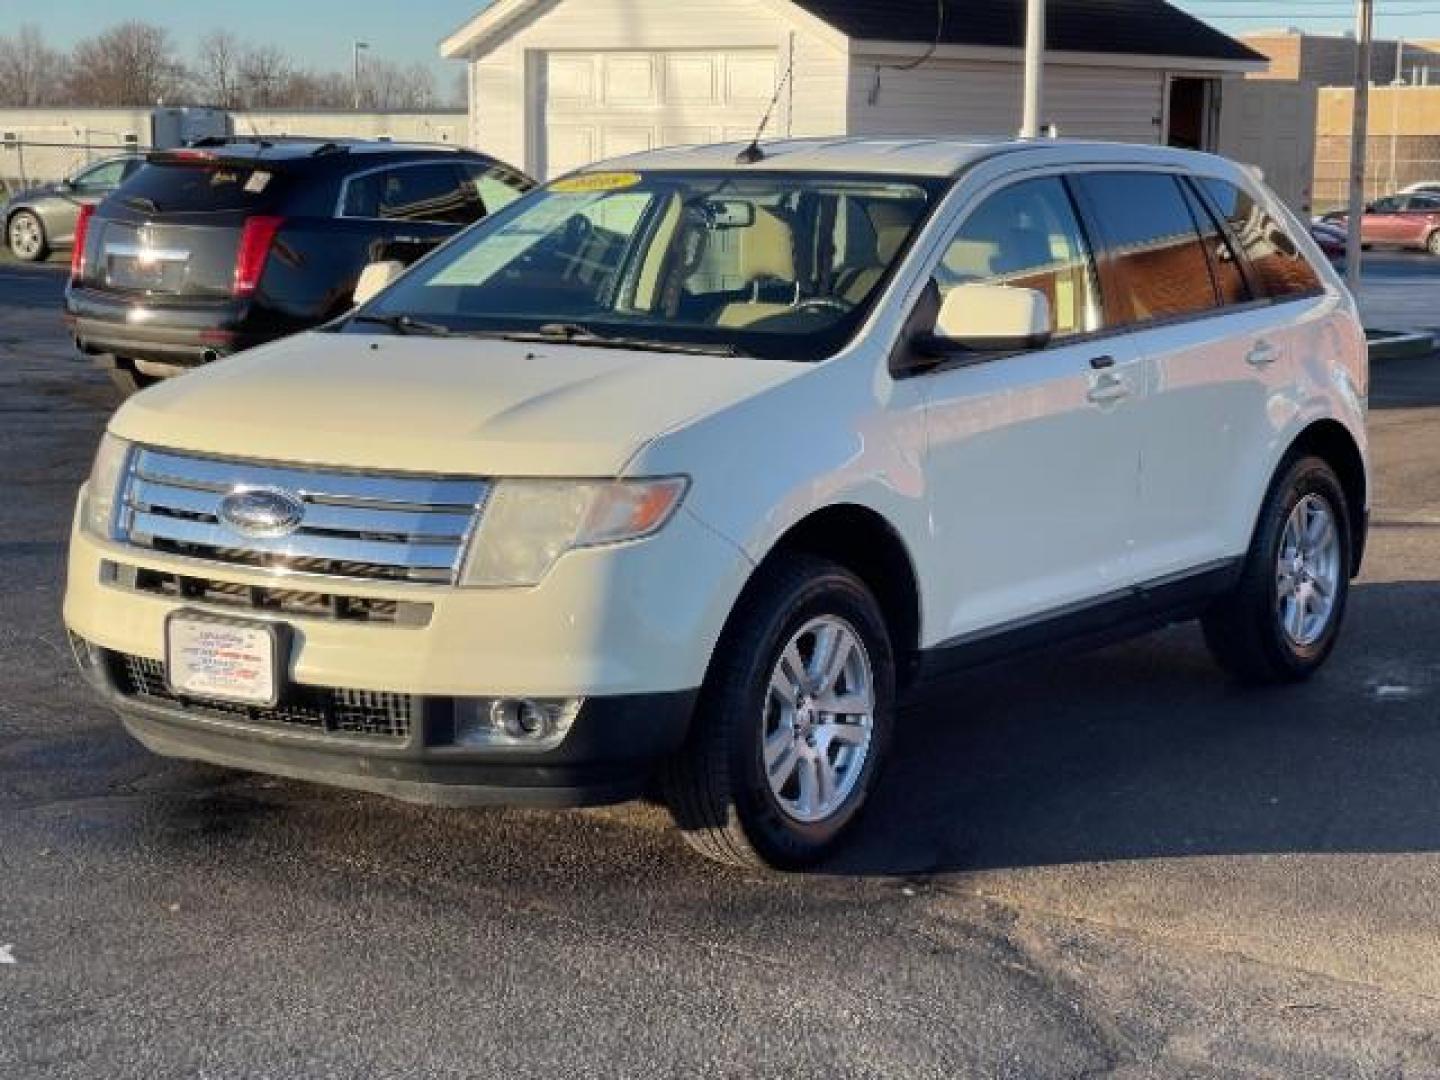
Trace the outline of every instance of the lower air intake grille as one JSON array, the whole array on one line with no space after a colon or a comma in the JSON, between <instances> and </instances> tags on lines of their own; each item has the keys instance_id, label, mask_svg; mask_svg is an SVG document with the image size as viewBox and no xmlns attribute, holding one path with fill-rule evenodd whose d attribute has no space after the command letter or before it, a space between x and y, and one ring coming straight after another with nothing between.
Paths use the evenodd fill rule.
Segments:
<instances>
[{"instance_id":1,"label":"lower air intake grille","mask_svg":"<svg viewBox=\"0 0 1440 1080\"><path fill-rule=\"evenodd\" d=\"M122 654L111 654L112 671L118 691L124 696L180 708L193 714L262 725L301 728L324 733L369 736L398 741L407 740L421 707L421 699L411 694L291 686L284 701L274 708L184 698L169 690L162 661Z\"/></svg>"}]
</instances>

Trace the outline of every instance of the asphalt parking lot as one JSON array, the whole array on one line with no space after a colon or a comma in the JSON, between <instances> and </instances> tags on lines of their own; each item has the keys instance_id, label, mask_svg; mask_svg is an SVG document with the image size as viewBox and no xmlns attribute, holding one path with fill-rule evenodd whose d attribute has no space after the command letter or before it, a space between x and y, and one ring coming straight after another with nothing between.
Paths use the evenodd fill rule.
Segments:
<instances>
[{"instance_id":1,"label":"asphalt parking lot","mask_svg":"<svg viewBox=\"0 0 1440 1080\"><path fill-rule=\"evenodd\" d=\"M1252 694L1225 683L1189 626L1114 649L989 673L909 713L891 770L853 848L837 863L809 876L745 876L712 868L689 855L659 808L642 805L579 813L437 810L156 759L134 745L73 674L58 614L71 501L113 399L107 380L71 355L58 314L59 269L0 268L0 1077L690 1076L957 1077L1440 1076L1440 359L1377 367L1372 405L1378 492L1369 560L1335 661L1309 686Z\"/></svg>"}]
</instances>

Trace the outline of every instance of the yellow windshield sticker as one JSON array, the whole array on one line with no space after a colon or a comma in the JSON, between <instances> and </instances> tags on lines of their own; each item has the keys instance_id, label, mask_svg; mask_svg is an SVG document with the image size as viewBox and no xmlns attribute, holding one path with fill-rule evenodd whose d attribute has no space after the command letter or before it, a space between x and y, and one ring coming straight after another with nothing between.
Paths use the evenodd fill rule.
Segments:
<instances>
[{"instance_id":1,"label":"yellow windshield sticker","mask_svg":"<svg viewBox=\"0 0 1440 1080\"><path fill-rule=\"evenodd\" d=\"M564 178L551 184L548 191L569 194L606 192L628 189L641 183L642 177L635 173L610 172L579 174Z\"/></svg>"}]
</instances>

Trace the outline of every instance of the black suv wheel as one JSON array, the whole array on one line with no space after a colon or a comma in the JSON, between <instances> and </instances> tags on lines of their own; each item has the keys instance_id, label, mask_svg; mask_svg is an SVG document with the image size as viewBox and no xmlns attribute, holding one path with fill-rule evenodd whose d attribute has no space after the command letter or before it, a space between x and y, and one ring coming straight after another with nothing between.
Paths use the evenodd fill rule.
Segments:
<instances>
[{"instance_id":1,"label":"black suv wheel","mask_svg":"<svg viewBox=\"0 0 1440 1080\"><path fill-rule=\"evenodd\" d=\"M876 782L891 741L895 707L895 667L889 635L876 601L861 580L837 564L807 556L787 556L765 567L735 614L716 655L686 747L663 776L667 801L688 843L709 858L736 865L796 868L813 864L829 854L855 822Z\"/></svg>"}]
</instances>

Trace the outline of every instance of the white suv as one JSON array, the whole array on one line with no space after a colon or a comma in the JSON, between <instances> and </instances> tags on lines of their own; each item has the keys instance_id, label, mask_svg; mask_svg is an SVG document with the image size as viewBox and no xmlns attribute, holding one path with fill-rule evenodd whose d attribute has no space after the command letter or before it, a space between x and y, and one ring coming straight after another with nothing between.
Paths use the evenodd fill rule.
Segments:
<instances>
[{"instance_id":1,"label":"white suv","mask_svg":"<svg viewBox=\"0 0 1440 1080\"><path fill-rule=\"evenodd\" d=\"M590 804L639 796L655 779L694 846L720 860L802 866L827 854L865 806L892 743L899 705L932 677L1039 646L1106 640L1198 616L1220 664L1247 682L1286 682L1313 674L1334 646L1367 528L1366 346L1353 301L1294 218L1244 170L1212 156L1120 145L842 140L669 150L598 166L549 185L464 234L330 327L269 346L135 397L113 418L77 510L65 611L82 666L140 740L157 752L436 803Z\"/></svg>"}]
</instances>

